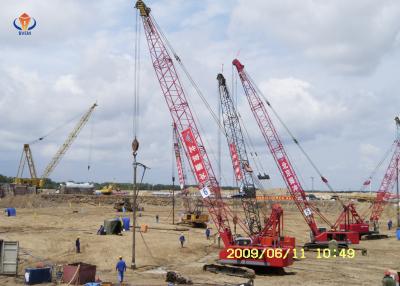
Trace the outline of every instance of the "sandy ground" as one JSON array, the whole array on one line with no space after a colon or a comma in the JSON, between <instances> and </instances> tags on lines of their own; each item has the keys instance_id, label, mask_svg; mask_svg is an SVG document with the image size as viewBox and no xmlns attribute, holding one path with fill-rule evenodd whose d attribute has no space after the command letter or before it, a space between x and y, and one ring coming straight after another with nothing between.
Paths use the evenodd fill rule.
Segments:
<instances>
[{"instance_id":1,"label":"sandy ground","mask_svg":"<svg viewBox=\"0 0 400 286\"><path fill-rule=\"evenodd\" d=\"M0 201L0 207L17 206L17 217L6 217L2 214L0 218L0 239L9 240L18 240L20 244L19 278L0 276L0 285L23 285L22 277L25 268L34 266L39 262L54 265L81 261L97 265L97 276L104 281L116 282L115 265L120 254L129 263L131 259L132 232L124 232L122 236L97 236L96 231L106 218L114 218L116 214L111 205L70 202L66 199L59 202L41 200L37 197L21 198L6 198ZM214 240L206 240L203 229L190 229L184 232L187 239L185 247L181 249L178 239L181 231L175 231L172 224L171 207L143 203L145 209L137 224L149 224L150 230L146 233L137 232L137 263L138 267L137 271L127 270L126 281L134 285L165 285L165 270L174 270L191 279L199 285L220 285L246 282L246 279L203 272L202 265L216 261L218 253L218 248ZM368 248L368 256L363 256L358 251L354 259L340 258L316 259L316 252L306 252L305 257L286 269L286 275L268 274L257 275L254 285L380 285L384 270L389 268L400 271L400 241L396 240L394 231L390 231L390 239L375 241L363 241L357 247ZM295 236L299 246L308 240L309 236L308 228L297 209L291 203L284 205L285 234ZM340 207L337 202L321 202L320 209L332 219L339 213ZM385 223L389 217L394 218L394 207L387 207L381 220ZM74 244L77 236L81 238L82 254L75 254ZM362 210L367 208L367 203L357 206ZM155 214L160 215L160 223L155 222ZM384 224L380 232L387 232ZM179 217L179 207L175 215ZM161 229L151 229L153 226Z\"/></svg>"}]
</instances>

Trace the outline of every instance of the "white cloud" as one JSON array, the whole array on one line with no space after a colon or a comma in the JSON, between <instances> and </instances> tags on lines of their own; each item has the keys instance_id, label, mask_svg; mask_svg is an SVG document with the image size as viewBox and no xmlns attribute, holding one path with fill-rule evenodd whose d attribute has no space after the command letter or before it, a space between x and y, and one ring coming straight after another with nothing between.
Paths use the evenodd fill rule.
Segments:
<instances>
[{"instance_id":1,"label":"white cloud","mask_svg":"<svg viewBox=\"0 0 400 286\"><path fill-rule=\"evenodd\" d=\"M382 152L379 147L373 145L369 143L361 143L359 149L361 159L360 162L362 168L367 171L367 172L372 170L378 163L379 156L382 156Z\"/></svg>"},{"instance_id":2,"label":"white cloud","mask_svg":"<svg viewBox=\"0 0 400 286\"><path fill-rule=\"evenodd\" d=\"M346 107L339 100L334 100L326 95L323 96L315 94L315 91L310 83L296 78L289 78L275 79L273 78L259 84L260 88L264 93L268 100L286 124L295 128L296 134L302 134L302 136L313 137L326 133L338 132L334 126L341 122L347 111Z\"/></svg>"},{"instance_id":3,"label":"white cloud","mask_svg":"<svg viewBox=\"0 0 400 286\"><path fill-rule=\"evenodd\" d=\"M76 95L80 95L84 93L83 92L82 90L78 85L73 75L63 75L59 77L55 83L54 87L55 91L60 92L71 93Z\"/></svg>"},{"instance_id":4,"label":"white cloud","mask_svg":"<svg viewBox=\"0 0 400 286\"><path fill-rule=\"evenodd\" d=\"M269 48L279 50L282 46L286 51L290 46L290 51L300 51L306 55L311 62L317 60L321 61L325 67L339 73L350 74L359 74L368 73L374 70L383 58L387 54L395 47L400 28L400 3L395 1L366 1L362 0L352 1L314 1L273 0L269 1L252 1L251 5L246 1L240 1L233 11L231 22L231 33L239 38L249 39L258 34L253 40L266 43Z\"/></svg>"},{"instance_id":5,"label":"white cloud","mask_svg":"<svg viewBox=\"0 0 400 286\"><path fill-rule=\"evenodd\" d=\"M392 49L398 32L397 2L368 3L361 10L359 2L271 1L253 1L250 5L243 1L156 1L148 3L161 27L199 85L214 111L218 102L216 74L224 68L225 78L231 79L231 60L239 51L249 72L286 123L317 163L339 187L358 186L365 174L365 169L354 162L361 162L362 156L373 161L375 157L360 152L360 141L384 150L392 140L393 120L400 104L396 74L398 54ZM57 180L109 180L130 181L132 172L130 143L132 139L133 57L135 18L134 3L109 1L43 1L25 2L7 1L0 12L0 123L0 172L11 176L15 174L23 143L35 139L83 112L96 101L99 105L89 122L51 177ZM171 179L172 156L171 137L171 120L150 61L145 40L142 33L142 65L139 132L140 148L138 159L152 168L146 175L145 181L168 183ZM247 104L239 81L238 86L239 108L267 172L273 174L272 186L282 186L282 182ZM196 111L203 128L202 135L216 172L217 164L217 133L215 125L200 99L195 96L183 76L192 109ZM32 146L39 174L73 126L75 120L39 144ZM30 38L18 37L12 26L12 21L20 11L26 11L38 19L38 26ZM291 144L287 144L287 149L306 181L309 176L315 175ZM232 184L232 171L224 137L222 139L222 170L225 184ZM358 73L358 77L349 78L331 73L332 70L347 73ZM284 140L288 142L288 137L274 117L273 120ZM86 168L92 145L92 167L89 175Z\"/></svg>"}]
</instances>

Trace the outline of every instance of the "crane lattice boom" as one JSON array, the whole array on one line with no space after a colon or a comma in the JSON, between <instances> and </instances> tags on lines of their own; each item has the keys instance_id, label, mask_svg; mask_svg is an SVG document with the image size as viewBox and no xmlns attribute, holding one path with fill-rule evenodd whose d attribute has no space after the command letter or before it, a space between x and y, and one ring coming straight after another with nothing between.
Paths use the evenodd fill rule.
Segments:
<instances>
[{"instance_id":1,"label":"crane lattice boom","mask_svg":"<svg viewBox=\"0 0 400 286\"><path fill-rule=\"evenodd\" d=\"M308 202L304 191L300 183L278 135L269 115L268 114L263 102L257 92L245 70L243 65L236 58L233 63L237 69L247 98L253 113L266 142L282 176L294 200L302 215L311 229L311 230L315 236L319 233L312 209Z\"/></svg>"},{"instance_id":2,"label":"crane lattice boom","mask_svg":"<svg viewBox=\"0 0 400 286\"><path fill-rule=\"evenodd\" d=\"M222 74L218 74L217 78L219 85L219 91L221 104L223 123L226 137L230 152L234 173L240 188L240 193L247 224L249 226L250 234L255 235L260 233L262 228L256 198L256 189L253 177L252 171L250 168L245 143L238 116L232 99L227 88L225 79Z\"/></svg>"},{"instance_id":3,"label":"crane lattice boom","mask_svg":"<svg viewBox=\"0 0 400 286\"><path fill-rule=\"evenodd\" d=\"M398 167L400 159L400 139L398 138L395 142L395 148L389 164L377 193L376 197L373 203L370 218L370 222L375 222L379 221L379 219L383 211L385 204L391 195L391 190L393 189L396 179L396 170Z\"/></svg>"},{"instance_id":4,"label":"crane lattice boom","mask_svg":"<svg viewBox=\"0 0 400 286\"><path fill-rule=\"evenodd\" d=\"M77 124L71 132L65 141L60 147L49 163L46 167L41 178L42 179L46 179L54 169L60 161L63 156L69 148L83 127L84 127L97 104L96 103L91 106L87 112L82 116Z\"/></svg>"},{"instance_id":5,"label":"crane lattice boom","mask_svg":"<svg viewBox=\"0 0 400 286\"><path fill-rule=\"evenodd\" d=\"M179 132L185 148L185 153L188 157L193 173L195 174L204 199L205 204L212 218L225 245L230 245L233 241L231 229L229 224L227 207L222 199L220 187L215 175L195 121L187 100L172 59L160 34L150 14L150 9L140 0L138 0L135 7L139 10L142 20L153 66L166 102L173 120Z\"/></svg>"}]
</instances>

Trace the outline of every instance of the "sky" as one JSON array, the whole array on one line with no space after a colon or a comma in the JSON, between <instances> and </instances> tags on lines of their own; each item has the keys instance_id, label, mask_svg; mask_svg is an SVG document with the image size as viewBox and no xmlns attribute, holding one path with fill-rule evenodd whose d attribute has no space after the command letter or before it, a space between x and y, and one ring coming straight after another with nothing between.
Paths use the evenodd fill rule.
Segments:
<instances>
[{"instance_id":1,"label":"sky","mask_svg":"<svg viewBox=\"0 0 400 286\"><path fill-rule=\"evenodd\" d=\"M394 117L400 115L400 100L397 74L400 61L400 2L364 0L345 1L277 0L244 0L217 1L207 0L149 0L145 3L152 9L152 14L214 110L218 111L217 73L223 72L237 101L237 105L263 170L271 176L265 187L283 187L284 183L249 108L240 83L232 69L231 61L237 57L286 124L333 187L338 190L359 189L391 145L395 137ZM98 106L89 121L49 178L58 181L107 181L132 182L132 158L134 78L134 49L136 37L140 36L140 66L139 111L136 132L140 145L137 160L151 168L145 173L144 181L152 183L170 183L172 174L176 173L173 160L171 119L152 66L144 34L135 34L137 12L132 1L116 0L112 1L44 0L18 1L4 0L0 13L0 174L16 176L23 145L49 133L44 140L31 146L39 176L84 111L97 101ZM195 112L213 167L225 186L235 184L226 141L203 103L180 71L191 106ZM315 172L273 115L273 120L305 189L315 188L326 189ZM38 22L29 36L19 35L12 22L25 11ZM387 164L387 159L373 179L372 189L378 188Z\"/></svg>"}]
</instances>

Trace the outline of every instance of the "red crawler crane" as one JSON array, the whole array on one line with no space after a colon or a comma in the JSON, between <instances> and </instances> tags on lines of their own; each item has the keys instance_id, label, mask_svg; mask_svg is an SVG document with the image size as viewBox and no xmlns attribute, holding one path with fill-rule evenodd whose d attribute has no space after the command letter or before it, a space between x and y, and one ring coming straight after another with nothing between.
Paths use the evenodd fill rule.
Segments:
<instances>
[{"instance_id":1,"label":"red crawler crane","mask_svg":"<svg viewBox=\"0 0 400 286\"><path fill-rule=\"evenodd\" d=\"M359 233L360 237L365 235L367 239L373 239L386 238L388 235L379 234L378 227L379 219L387 202L391 196L391 190L393 189L396 179L396 170L400 157L400 120L397 116L395 119L397 132L396 133L396 138L394 142L394 150L389 164L376 195L376 197L372 204L372 210L369 219L373 227L373 231L369 229L369 224L365 221L365 217L360 216L357 212L353 203L349 203L345 208L335 223L335 227L339 227L340 230L355 231ZM368 180L364 182L364 186L369 185L372 181Z\"/></svg>"},{"instance_id":2,"label":"red crawler crane","mask_svg":"<svg viewBox=\"0 0 400 286\"><path fill-rule=\"evenodd\" d=\"M245 215L246 221L250 231L251 238L253 243L261 242L266 245L267 244L271 245L276 244L278 240L283 242L284 246L295 248L295 238L281 235L283 231L283 211L279 204L273 205L272 214L263 227L262 225L256 198L256 187L252 168L250 167L244 138L238 114L235 107L233 100L226 85L226 80L222 74L218 74L217 76L225 135L230 152L232 164L236 179L240 187L240 191L239 196L241 200Z\"/></svg>"},{"instance_id":3,"label":"red crawler crane","mask_svg":"<svg viewBox=\"0 0 400 286\"><path fill-rule=\"evenodd\" d=\"M378 190L375 201L373 202L371 215L370 216L370 221L375 225L377 225L380 217L383 211L383 209L387 201L391 196L391 191L393 188L397 177L396 170L398 167L400 159L400 120L398 116L395 119L397 130L396 135L396 139L394 143L395 145L395 149L384 177Z\"/></svg>"},{"instance_id":4,"label":"red crawler crane","mask_svg":"<svg viewBox=\"0 0 400 286\"><path fill-rule=\"evenodd\" d=\"M340 245L347 245L351 243L355 244L359 243L359 235L357 232L336 230L332 224L314 207L307 201L305 193L300 183L274 126L261 98L260 93L245 70L243 65L236 58L233 63L237 70L243 86L248 102L265 140L283 178L293 199L304 219L310 228L311 232L311 242L306 245L310 247L315 246L325 246L329 241L333 239L337 240ZM329 226L329 230L322 228L318 228L314 217L314 213L318 214ZM271 103L267 102L268 106Z\"/></svg>"},{"instance_id":5,"label":"red crawler crane","mask_svg":"<svg viewBox=\"0 0 400 286\"><path fill-rule=\"evenodd\" d=\"M150 8L145 5L143 1L138 0L135 7L139 10L143 25L153 66L170 113L178 131L192 170L195 175L204 202L225 246L220 252L220 262L225 264L248 265L283 268L290 265L294 262L292 248L285 247L279 244L271 247L265 245L252 243L248 244L250 240L234 239L229 222L234 216L222 199L221 190L205 148L181 83L175 68L174 62L167 49L165 40L150 13ZM238 218L238 225L249 235L248 227ZM178 56L174 54L176 62L181 63Z\"/></svg>"}]
</instances>

